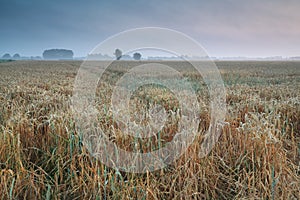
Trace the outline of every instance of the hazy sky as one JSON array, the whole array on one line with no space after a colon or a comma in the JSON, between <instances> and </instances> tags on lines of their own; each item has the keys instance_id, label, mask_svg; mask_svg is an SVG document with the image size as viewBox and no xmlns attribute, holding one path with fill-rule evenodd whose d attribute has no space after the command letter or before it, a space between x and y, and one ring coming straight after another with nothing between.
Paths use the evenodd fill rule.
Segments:
<instances>
[{"instance_id":1,"label":"hazy sky","mask_svg":"<svg viewBox=\"0 0 300 200\"><path fill-rule=\"evenodd\" d=\"M96 0L66 0L0 0L0 57L5 53L27 55L37 55L41 56L44 49L53 48L63 48L72 49L76 56L83 56L90 52L96 45L108 37L119 32L129 29L148 26L153 26L169 28L185 33L198 41L207 51L210 56L239 56L260 57L281 55L286 56L300 56L300 0L251 0L247 1L235 0L196 0L192 1L174 0L165 1L161 0L112 0L108 1Z\"/></svg>"}]
</instances>

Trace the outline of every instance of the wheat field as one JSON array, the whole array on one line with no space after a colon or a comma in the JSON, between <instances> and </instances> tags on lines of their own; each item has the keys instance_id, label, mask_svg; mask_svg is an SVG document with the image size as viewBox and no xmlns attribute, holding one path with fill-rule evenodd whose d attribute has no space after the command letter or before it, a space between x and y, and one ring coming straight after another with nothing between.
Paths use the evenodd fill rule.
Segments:
<instances>
[{"instance_id":1,"label":"wheat field","mask_svg":"<svg viewBox=\"0 0 300 200\"><path fill-rule=\"evenodd\" d=\"M227 105L226 124L217 143L207 157L199 158L199 147L203 139L201 136L209 127L210 120L209 95L201 77L185 63L176 61L162 62L182 72L192 84L202 108L199 112L199 136L180 158L167 167L157 171L139 174L122 172L106 166L91 155L82 143L82 139L78 133L71 107L71 100L75 78L81 63L80 61L13 61L0 64L0 199L300 199L300 62L290 61L216 61L226 88L226 101ZM105 72L97 87L96 98L100 126L105 130L109 139L128 151L152 151L170 142L176 133L178 119L169 119L158 137L140 140L122 134L109 109L113 85L129 68L145 62L118 61L113 63L110 69ZM132 102L141 110L146 110L149 104L158 103L166 109L176 111L179 105L172 92L156 86L149 86L135 92Z\"/></svg>"}]
</instances>

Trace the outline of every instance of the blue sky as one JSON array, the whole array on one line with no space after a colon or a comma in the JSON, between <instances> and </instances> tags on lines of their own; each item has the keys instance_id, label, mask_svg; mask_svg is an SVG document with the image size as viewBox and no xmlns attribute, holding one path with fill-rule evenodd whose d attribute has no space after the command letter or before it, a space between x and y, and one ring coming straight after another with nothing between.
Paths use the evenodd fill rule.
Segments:
<instances>
[{"instance_id":1,"label":"blue sky","mask_svg":"<svg viewBox=\"0 0 300 200\"><path fill-rule=\"evenodd\" d=\"M231 0L191 1L173 0L166 1L152 0L134 0L130 1L114 0L109 1L93 0L66 1L52 0L0 0L0 57L5 53L17 53L27 56L41 56L44 49L53 48L63 48L72 49L76 56L83 56L90 52L96 45L108 37L122 31L133 28L154 26L174 29L190 36L199 42L207 51L210 56L246 56L250 57L283 56L300 56L300 0L253 0L249 1Z\"/></svg>"}]
</instances>

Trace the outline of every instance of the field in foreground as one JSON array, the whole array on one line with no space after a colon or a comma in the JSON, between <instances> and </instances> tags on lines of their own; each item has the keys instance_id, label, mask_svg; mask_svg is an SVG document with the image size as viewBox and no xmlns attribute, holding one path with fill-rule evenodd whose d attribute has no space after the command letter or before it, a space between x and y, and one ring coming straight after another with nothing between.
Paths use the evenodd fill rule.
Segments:
<instances>
[{"instance_id":1,"label":"field in foreground","mask_svg":"<svg viewBox=\"0 0 300 200\"><path fill-rule=\"evenodd\" d=\"M80 136L75 129L76 125L70 107L74 81L81 62L45 61L16 61L18 62L0 63L0 199L244 199L300 199L300 62L215 62L219 68L227 90L226 100L228 108L226 119L227 124L223 129L218 142L207 157L199 159L198 154L202 138L199 136L185 154L171 165L161 170L144 174L123 173L107 167L90 155L82 144ZM99 112L99 125L107 131L108 138L129 151L151 151L171 140L177 129L176 120L169 120L157 140L138 140L123 136L109 109L111 87L126 71L130 66L140 64L139 62L114 62L111 69L104 74L104 79L98 86L96 101ZM198 131L201 136L209 128L209 99L207 91L200 76L180 62L164 62L170 66L179 69L192 82L199 100L203 105L199 113L200 122ZM138 105L139 110L144 110L146 104L159 103L167 110L177 110L178 102L173 98L172 93L159 87L151 86L136 92L132 101ZM136 147L137 141L140 145Z\"/></svg>"}]
</instances>

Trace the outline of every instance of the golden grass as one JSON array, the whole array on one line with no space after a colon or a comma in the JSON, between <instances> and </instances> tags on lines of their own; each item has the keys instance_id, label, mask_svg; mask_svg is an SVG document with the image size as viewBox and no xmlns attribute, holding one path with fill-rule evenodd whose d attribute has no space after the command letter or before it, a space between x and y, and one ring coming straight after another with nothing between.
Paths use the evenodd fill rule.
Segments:
<instances>
[{"instance_id":1,"label":"golden grass","mask_svg":"<svg viewBox=\"0 0 300 200\"><path fill-rule=\"evenodd\" d=\"M300 84L300 62L217 62L226 86L228 111L226 121L230 123L224 127L218 142L208 156L200 159L198 155L202 139L201 135L180 159L164 169L144 174L135 174L120 172L105 166L90 155L82 144L82 139L75 129L75 124L70 107L74 80L81 62L29 61L0 63L0 199L300 199ZM100 126L105 129L110 139L123 148L132 151L150 151L159 147L172 139L177 129L176 123L178 119L170 117L160 136L144 140L137 140L133 137L123 135L108 108L113 85L124 73L129 66L139 63L138 62L118 62L104 74L105 79L98 87L96 100L98 104ZM193 83L202 106L199 115L200 119L199 132L201 134L208 129L210 117L208 104L209 100L207 90L202 84L202 80L193 70L179 62L168 62L167 64L183 72ZM141 108L152 103L159 103L166 109L176 111L178 103L168 91L155 87L149 87L137 92L131 100ZM136 148L137 141L141 146Z\"/></svg>"}]
</instances>

